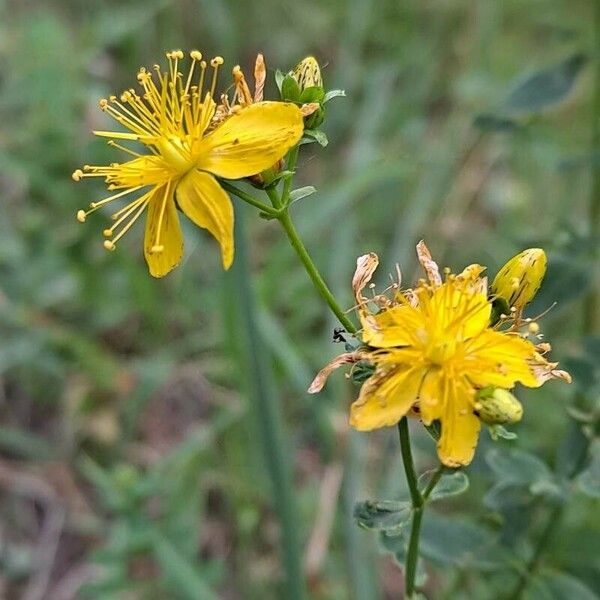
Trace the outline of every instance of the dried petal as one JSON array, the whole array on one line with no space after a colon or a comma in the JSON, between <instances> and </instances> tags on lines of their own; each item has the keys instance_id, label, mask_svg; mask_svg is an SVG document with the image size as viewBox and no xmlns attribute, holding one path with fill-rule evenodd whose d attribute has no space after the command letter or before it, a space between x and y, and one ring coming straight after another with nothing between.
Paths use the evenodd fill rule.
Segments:
<instances>
[{"instance_id":1,"label":"dried petal","mask_svg":"<svg viewBox=\"0 0 600 600\"><path fill-rule=\"evenodd\" d=\"M374 253L370 253L358 257L356 263L356 269L352 281L352 286L357 303L361 305L369 300L362 296L362 291L364 288L370 281L379 263L378 255Z\"/></svg>"},{"instance_id":2,"label":"dried petal","mask_svg":"<svg viewBox=\"0 0 600 600\"><path fill-rule=\"evenodd\" d=\"M424 241L422 239L416 246L418 258L419 261L425 271L430 282L435 287L439 287L442 283L438 265L433 260L431 255Z\"/></svg>"},{"instance_id":3,"label":"dried petal","mask_svg":"<svg viewBox=\"0 0 600 600\"><path fill-rule=\"evenodd\" d=\"M301 114L302 112L303 117L306 117L311 115L320 108L320 104L315 102L311 103L309 103L303 104L300 108Z\"/></svg>"},{"instance_id":4,"label":"dried petal","mask_svg":"<svg viewBox=\"0 0 600 600\"><path fill-rule=\"evenodd\" d=\"M256 59L254 72L255 86L254 98L254 102L261 102L263 99L264 89L266 78L266 65L262 53L259 53Z\"/></svg>"},{"instance_id":5,"label":"dried petal","mask_svg":"<svg viewBox=\"0 0 600 600\"><path fill-rule=\"evenodd\" d=\"M344 353L336 357L325 366L316 376L308 389L308 393L312 394L320 392L323 388L328 378L333 371L345 364L353 364L365 358L366 354L360 351L356 351L351 353Z\"/></svg>"}]
</instances>

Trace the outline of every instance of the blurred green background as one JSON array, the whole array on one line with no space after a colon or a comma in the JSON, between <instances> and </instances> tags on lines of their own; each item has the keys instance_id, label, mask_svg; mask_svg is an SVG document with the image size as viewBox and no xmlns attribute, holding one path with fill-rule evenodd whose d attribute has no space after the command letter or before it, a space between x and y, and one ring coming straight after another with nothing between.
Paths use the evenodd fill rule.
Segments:
<instances>
[{"instance_id":1,"label":"blurred green background","mask_svg":"<svg viewBox=\"0 0 600 600\"><path fill-rule=\"evenodd\" d=\"M166 49L198 49L251 71L256 52L265 52L274 96L273 69L287 70L308 53L321 61L326 88L345 88L348 97L332 100L324 127L331 143L304 147L296 185L315 185L319 192L294 205L293 216L313 257L345 306L351 306L350 281L357 255L373 250L381 256L380 284L398 261L407 284L414 280L416 242L424 237L437 260L456 269L480 261L492 275L505 260L525 247L543 245L550 257L549 275L530 313L535 314L559 302L540 324L555 348L553 356L574 373L574 386L551 383L540 390L518 391L526 410L515 441L492 442L484 430L466 494L433 508L422 540L429 599L499 598L514 585L519 568L530 559L554 503L565 502L560 532L554 532L524 598L593 598L600 587L598 564L598 462L587 468L593 424L589 410L599 391L598 293L593 290L600 225L590 222L590 206L600 201L597 147L600 103L595 5L594 1L342 0L190 0L172 1L0 0L0 597L14 600L286 598L279 553L279 532L260 433L256 394L273 394L284 412L286 445L293 457L298 530L304 550L310 598L371 600L401 597L402 576L394 560L394 544L358 527L352 516L355 501L405 495L395 430L351 435L345 415L356 391L339 372L317 398L305 394L314 372L341 349L330 341L334 324L278 227L234 199L239 228L236 266L224 275L216 245L207 233L188 228L186 262L163 281L150 278L141 253L141 226L111 254L101 248L105 213L78 224L74 213L105 193L99 181L75 184L69 175L84 163L101 164L123 158L89 133L109 126L96 101L133 85L138 67L162 61ZM515 447L526 472L533 451L546 462L522 480L490 462ZM419 471L435 466L434 444L415 422L413 438ZM243 262L251 266L252 299ZM257 368L264 388L255 389Z\"/></svg>"}]
</instances>

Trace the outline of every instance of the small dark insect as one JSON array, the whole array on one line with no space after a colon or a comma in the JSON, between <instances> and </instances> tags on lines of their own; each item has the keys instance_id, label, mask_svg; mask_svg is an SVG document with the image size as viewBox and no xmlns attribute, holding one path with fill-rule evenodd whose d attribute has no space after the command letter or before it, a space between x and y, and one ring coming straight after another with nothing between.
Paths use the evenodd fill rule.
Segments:
<instances>
[{"instance_id":1,"label":"small dark insect","mask_svg":"<svg viewBox=\"0 0 600 600\"><path fill-rule=\"evenodd\" d=\"M346 338L344 336L345 331L344 329L340 327L336 327L333 331L333 342L335 343L339 343L346 342Z\"/></svg>"}]
</instances>

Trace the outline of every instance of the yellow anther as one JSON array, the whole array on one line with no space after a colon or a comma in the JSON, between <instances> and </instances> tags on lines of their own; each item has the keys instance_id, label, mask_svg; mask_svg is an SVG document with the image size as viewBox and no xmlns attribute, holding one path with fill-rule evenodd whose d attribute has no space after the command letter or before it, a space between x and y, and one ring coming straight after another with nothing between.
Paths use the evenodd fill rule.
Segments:
<instances>
[{"instance_id":1,"label":"yellow anther","mask_svg":"<svg viewBox=\"0 0 600 600\"><path fill-rule=\"evenodd\" d=\"M220 56L215 56L217 57L212 58L210 62L212 67L215 68L218 66L222 65L224 63L224 59Z\"/></svg>"},{"instance_id":2,"label":"yellow anther","mask_svg":"<svg viewBox=\"0 0 600 600\"><path fill-rule=\"evenodd\" d=\"M111 102L115 102L117 99L116 95L113 95L109 96L110 103Z\"/></svg>"},{"instance_id":3,"label":"yellow anther","mask_svg":"<svg viewBox=\"0 0 600 600\"><path fill-rule=\"evenodd\" d=\"M104 229L103 232L103 236L108 238L112 237L113 233L114 232L110 229Z\"/></svg>"},{"instance_id":4,"label":"yellow anther","mask_svg":"<svg viewBox=\"0 0 600 600\"><path fill-rule=\"evenodd\" d=\"M107 108L108 104L108 100L104 98L99 100L99 105L102 110L104 110Z\"/></svg>"},{"instance_id":5,"label":"yellow anther","mask_svg":"<svg viewBox=\"0 0 600 600\"><path fill-rule=\"evenodd\" d=\"M143 85L148 82L151 78L151 74L149 73L144 69L140 69L140 70L137 75L138 82Z\"/></svg>"},{"instance_id":6,"label":"yellow anther","mask_svg":"<svg viewBox=\"0 0 600 600\"><path fill-rule=\"evenodd\" d=\"M80 169L78 169L74 171L72 175L72 179L77 182L81 180L81 179L84 175L83 171Z\"/></svg>"},{"instance_id":7,"label":"yellow anther","mask_svg":"<svg viewBox=\"0 0 600 600\"><path fill-rule=\"evenodd\" d=\"M190 53L190 57L194 60L196 61L200 61L202 59L202 55L200 51L196 50L192 50Z\"/></svg>"},{"instance_id":8,"label":"yellow anther","mask_svg":"<svg viewBox=\"0 0 600 600\"><path fill-rule=\"evenodd\" d=\"M537 335L539 332L539 325L535 322L530 322L528 326L528 331L533 335Z\"/></svg>"},{"instance_id":9,"label":"yellow anther","mask_svg":"<svg viewBox=\"0 0 600 600\"><path fill-rule=\"evenodd\" d=\"M86 213L84 210L80 209L77 213L77 220L82 223L85 222L86 218Z\"/></svg>"},{"instance_id":10,"label":"yellow anther","mask_svg":"<svg viewBox=\"0 0 600 600\"><path fill-rule=\"evenodd\" d=\"M153 245L150 251L152 254L156 254L161 253L164 251L164 246L162 245Z\"/></svg>"},{"instance_id":11,"label":"yellow anther","mask_svg":"<svg viewBox=\"0 0 600 600\"><path fill-rule=\"evenodd\" d=\"M105 240L103 243L103 245L105 249L110 251L114 251L116 247L114 243L113 242L109 240Z\"/></svg>"}]
</instances>

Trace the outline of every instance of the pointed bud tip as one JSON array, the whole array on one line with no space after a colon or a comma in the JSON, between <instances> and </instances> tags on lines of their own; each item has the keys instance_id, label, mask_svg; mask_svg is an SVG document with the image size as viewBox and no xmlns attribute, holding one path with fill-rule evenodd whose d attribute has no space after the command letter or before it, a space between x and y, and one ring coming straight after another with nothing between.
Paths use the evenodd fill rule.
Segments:
<instances>
[{"instance_id":1,"label":"pointed bud tip","mask_svg":"<svg viewBox=\"0 0 600 600\"><path fill-rule=\"evenodd\" d=\"M547 256L542 248L529 248L511 258L499 271L493 281L491 288L494 295L504 299L512 309L522 310L535 296L540 287L546 272L547 264Z\"/></svg>"},{"instance_id":2,"label":"pointed bud tip","mask_svg":"<svg viewBox=\"0 0 600 600\"><path fill-rule=\"evenodd\" d=\"M320 66L317 60L312 56L308 56L299 62L289 74L295 79L299 86L301 92L305 89L311 87L322 87L323 83Z\"/></svg>"}]
</instances>

